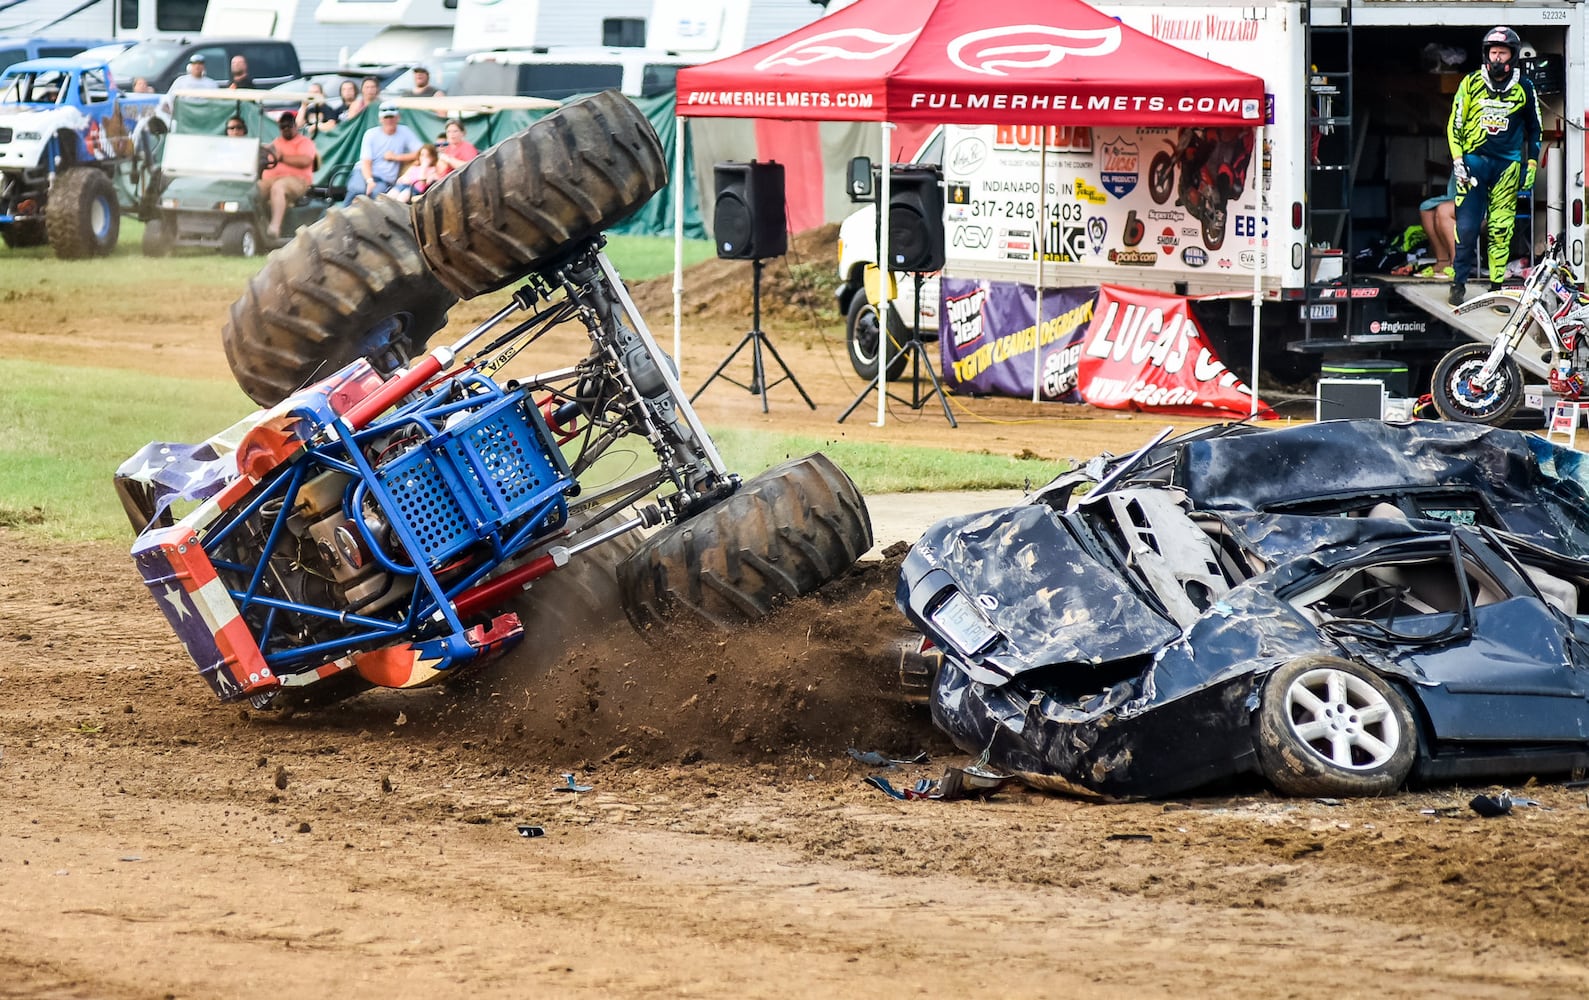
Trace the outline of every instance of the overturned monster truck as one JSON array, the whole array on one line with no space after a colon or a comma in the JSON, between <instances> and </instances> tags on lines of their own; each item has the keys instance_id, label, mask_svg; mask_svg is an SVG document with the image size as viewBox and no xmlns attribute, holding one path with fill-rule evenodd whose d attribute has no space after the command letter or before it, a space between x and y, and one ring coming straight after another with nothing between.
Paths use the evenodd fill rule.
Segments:
<instances>
[{"instance_id":1,"label":"overturned monster truck","mask_svg":"<svg viewBox=\"0 0 1589 1000\"><path fill-rule=\"evenodd\" d=\"M1151 443L1127 459L1105 458L1061 477L1018 506L944 521L928 530L903 561L897 603L931 644L913 665L916 676L929 676L933 719L960 747L1043 788L1110 797L1168 796L1251 772L1288 794L1346 796L1389 794L1406 781L1578 772L1589 766L1589 469L1582 454L1516 431L1434 422L1329 421L1273 431L1229 424Z\"/></svg>"},{"instance_id":2,"label":"overturned monster truck","mask_svg":"<svg viewBox=\"0 0 1589 1000\"><path fill-rule=\"evenodd\" d=\"M151 444L124 464L115 482L138 536L132 553L143 580L219 698L313 704L375 685L406 688L445 678L518 641L543 644L624 614L640 629L664 629L679 620L725 627L750 621L844 573L872 543L868 512L852 481L821 454L794 460L744 482L728 471L603 250L602 230L632 213L666 183L664 154L644 115L613 91L570 104L489 150L410 205L365 198L305 229L270 259L232 309L224 346L241 387L264 408L200 445ZM500 382L493 376L553 328L570 320L584 325L591 351L578 364ZM454 302L519 282L507 305L452 345L421 353ZM593 471L619 442L656 458L618 477Z\"/></svg>"}]
</instances>

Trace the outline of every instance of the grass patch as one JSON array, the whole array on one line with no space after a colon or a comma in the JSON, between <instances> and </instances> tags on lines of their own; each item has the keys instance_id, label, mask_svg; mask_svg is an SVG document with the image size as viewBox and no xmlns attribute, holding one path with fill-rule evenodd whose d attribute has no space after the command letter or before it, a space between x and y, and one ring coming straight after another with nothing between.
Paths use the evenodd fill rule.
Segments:
<instances>
[{"instance_id":1,"label":"grass patch","mask_svg":"<svg viewBox=\"0 0 1589 1000\"><path fill-rule=\"evenodd\" d=\"M96 368L76 368L0 358L0 378L7 388L0 402L0 525L31 535L50 538L129 540L129 528L111 483L115 468L151 440L197 443L221 431L255 408L237 388L227 382L172 378ZM1062 462L785 434L735 428L709 428L728 467L747 478L779 463L821 450L855 479L863 494L942 490L1025 488L1045 483L1067 468ZM637 438L609 460L614 479L651 460L648 449Z\"/></svg>"},{"instance_id":2,"label":"grass patch","mask_svg":"<svg viewBox=\"0 0 1589 1000\"><path fill-rule=\"evenodd\" d=\"M848 473L864 494L877 493L1029 488L1045 484L1070 467L1068 463L921 447L831 439L729 428L709 428L727 467L747 477L790 459L821 451Z\"/></svg>"},{"instance_id":3,"label":"grass patch","mask_svg":"<svg viewBox=\"0 0 1589 1000\"><path fill-rule=\"evenodd\" d=\"M0 402L0 524L55 538L130 539L130 530L111 484L114 470L149 440L196 442L207 438L254 409L239 389L227 383L172 378L93 368L73 368L0 358L0 380L6 387Z\"/></svg>"},{"instance_id":4,"label":"grass patch","mask_svg":"<svg viewBox=\"0 0 1589 1000\"><path fill-rule=\"evenodd\" d=\"M176 259L148 259L140 252L144 224L124 216L118 246L110 257L75 261L58 260L48 246L17 249L0 248L0 291L44 285L95 294L148 283L150 269L158 267L164 279L191 286L239 289L264 265L265 257L248 258L227 257L213 250L193 248L176 251ZM606 252L626 281L641 281L673 272L674 244L672 237L611 236ZM703 240L687 240L684 249L685 267L715 256L714 243Z\"/></svg>"}]
</instances>

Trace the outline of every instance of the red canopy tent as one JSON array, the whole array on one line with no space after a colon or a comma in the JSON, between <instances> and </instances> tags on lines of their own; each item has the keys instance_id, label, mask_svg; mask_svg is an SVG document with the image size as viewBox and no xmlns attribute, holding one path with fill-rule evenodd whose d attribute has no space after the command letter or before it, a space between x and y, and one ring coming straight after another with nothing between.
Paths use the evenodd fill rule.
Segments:
<instances>
[{"instance_id":1,"label":"red canopy tent","mask_svg":"<svg viewBox=\"0 0 1589 1000\"><path fill-rule=\"evenodd\" d=\"M768 118L828 121L877 121L883 124L882 163L890 162L889 130L897 123L1165 126L1170 125L1264 127L1266 106L1263 79L1191 54L1140 32L1078 0L861 0L777 39L713 63L682 69L676 78L681 134L686 117ZM682 281L675 271L675 341L678 345ZM879 204L888 204L889 171L884 169ZM879 380L879 425L884 419L884 384ZM676 175L682 176L684 142L679 141ZM888 260L885 226L878 259ZM678 265L682 270L682 230L678 231ZM1257 327L1254 323L1254 380L1256 384ZM682 200L682 185L675 185L675 198Z\"/></svg>"}]
</instances>

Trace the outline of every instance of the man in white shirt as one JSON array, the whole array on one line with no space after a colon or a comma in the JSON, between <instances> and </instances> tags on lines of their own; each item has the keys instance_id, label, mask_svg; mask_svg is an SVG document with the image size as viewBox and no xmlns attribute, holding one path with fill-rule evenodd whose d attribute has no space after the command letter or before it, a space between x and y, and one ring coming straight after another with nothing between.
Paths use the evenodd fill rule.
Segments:
<instances>
[{"instance_id":1,"label":"man in white shirt","mask_svg":"<svg viewBox=\"0 0 1589 1000\"><path fill-rule=\"evenodd\" d=\"M161 111L169 117L173 107L172 95L184 91L210 90L219 88L218 82L205 74L205 56L197 52L191 56L187 67L187 74L176 79L169 88L165 99L161 103Z\"/></svg>"}]
</instances>

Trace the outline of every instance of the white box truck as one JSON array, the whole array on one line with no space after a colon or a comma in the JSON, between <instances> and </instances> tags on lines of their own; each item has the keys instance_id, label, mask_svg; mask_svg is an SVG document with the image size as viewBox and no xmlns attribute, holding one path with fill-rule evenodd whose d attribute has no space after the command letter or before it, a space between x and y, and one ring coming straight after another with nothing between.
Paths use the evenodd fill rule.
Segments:
<instances>
[{"instance_id":1,"label":"white box truck","mask_svg":"<svg viewBox=\"0 0 1589 1000\"><path fill-rule=\"evenodd\" d=\"M1450 314L1443 284L1373 274L1376 242L1419 222L1418 202L1443 191L1451 164L1444 132L1456 83L1478 65L1480 41L1490 26L1507 23L1523 37L1526 70L1536 82L1544 121L1544 150L1536 189L1519 203L1518 229L1525 245L1541 245L1547 233L1565 239L1569 260L1581 271L1584 261L1584 142L1586 15L1582 3L1540 0L1499 3L1407 0L1171 4L1133 0L1102 0L1095 5L1130 26L1178 47L1262 77L1273 104L1263 155L1263 192L1254 190L1254 133L1240 130L998 127L943 124L916 155L924 162L942 163L945 189L946 274L1063 287L1110 283L1196 295L1230 292L1249 297L1260 265L1264 297L1281 304L1262 310L1266 370L1284 379L1302 377L1331 355L1381 355L1407 361L1415 379L1461 336L1483 336L1483 327ZM875 314L864 301L863 268L875 255L875 217L870 206L847 219L841 229L839 301L850 320L852 359L861 373L875 372ZM1227 358L1245 358L1250 344L1251 300L1198 302L1198 316ZM929 281L917 306L924 332L937 329L937 287ZM900 276L900 316L911 316L914 283ZM1041 149L1047 148L1044 195L1039 190Z\"/></svg>"}]
</instances>

